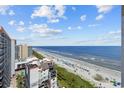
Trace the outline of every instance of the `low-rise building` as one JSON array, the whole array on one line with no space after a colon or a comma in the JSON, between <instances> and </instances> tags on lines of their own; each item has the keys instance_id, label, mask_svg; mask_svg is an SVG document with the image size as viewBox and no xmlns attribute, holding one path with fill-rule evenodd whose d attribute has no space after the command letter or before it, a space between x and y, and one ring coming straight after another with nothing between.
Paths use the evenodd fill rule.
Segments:
<instances>
[{"instance_id":1,"label":"low-rise building","mask_svg":"<svg viewBox=\"0 0 124 93\"><path fill-rule=\"evenodd\" d=\"M52 61L42 60L36 60L31 62L30 62L26 64L25 68L26 72L25 70L26 74L26 83L27 87L34 88L56 88L57 86L56 70L54 69L54 65Z\"/></svg>"}]
</instances>

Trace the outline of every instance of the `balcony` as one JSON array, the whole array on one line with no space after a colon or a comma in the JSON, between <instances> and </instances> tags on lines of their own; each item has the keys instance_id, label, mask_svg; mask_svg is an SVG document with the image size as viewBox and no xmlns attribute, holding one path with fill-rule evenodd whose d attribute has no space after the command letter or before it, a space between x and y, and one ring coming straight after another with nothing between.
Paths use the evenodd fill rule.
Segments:
<instances>
[{"instance_id":1,"label":"balcony","mask_svg":"<svg viewBox=\"0 0 124 93\"><path fill-rule=\"evenodd\" d=\"M49 72L49 78L53 78L56 77L56 70L53 70Z\"/></svg>"},{"instance_id":2,"label":"balcony","mask_svg":"<svg viewBox=\"0 0 124 93\"><path fill-rule=\"evenodd\" d=\"M0 87L1 89L3 84L2 81L0 81Z\"/></svg>"},{"instance_id":3,"label":"balcony","mask_svg":"<svg viewBox=\"0 0 124 93\"><path fill-rule=\"evenodd\" d=\"M47 80L45 81L43 81L43 82L39 84L39 88L49 88L49 81Z\"/></svg>"},{"instance_id":4,"label":"balcony","mask_svg":"<svg viewBox=\"0 0 124 93\"><path fill-rule=\"evenodd\" d=\"M1 73L4 66L4 63L2 61L0 64L0 73Z\"/></svg>"},{"instance_id":5,"label":"balcony","mask_svg":"<svg viewBox=\"0 0 124 93\"><path fill-rule=\"evenodd\" d=\"M4 55L4 52L2 52L1 51L0 56Z\"/></svg>"},{"instance_id":6,"label":"balcony","mask_svg":"<svg viewBox=\"0 0 124 93\"><path fill-rule=\"evenodd\" d=\"M3 78L3 75L1 73L0 76L0 82Z\"/></svg>"}]
</instances>

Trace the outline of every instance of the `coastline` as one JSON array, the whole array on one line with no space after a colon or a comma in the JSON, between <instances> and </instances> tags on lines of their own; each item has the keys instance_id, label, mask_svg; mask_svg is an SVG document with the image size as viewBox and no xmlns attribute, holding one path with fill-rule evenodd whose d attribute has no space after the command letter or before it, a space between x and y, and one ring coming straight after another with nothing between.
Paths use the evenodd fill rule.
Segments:
<instances>
[{"instance_id":1,"label":"coastline","mask_svg":"<svg viewBox=\"0 0 124 93\"><path fill-rule=\"evenodd\" d=\"M47 52L42 50L42 51L37 49L33 49L36 51L43 54L45 57L50 58L56 63L54 64L56 64L64 68L73 73L78 75L82 78L91 82L93 83L91 84L95 84L96 87L105 87L109 88L114 87L120 87L122 86L117 86L113 85L112 81L115 82L115 81L117 82L121 82L121 72L119 71L107 68L93 64L89 63L90 62L83 61L73 58L63 56L58 54ZM98 75L102 76L103 80L98 81L98 80L95 79L95 76Z\"/></svg>"},{"instance_id":2,"label":"coastline","mask_svg":"<svg viewBox=\"0 0 124 93\"><path fill-rule=\"evenodd\" d=\"M78 57L71 54L63 53L59 52L61 53L58 52L48 51L47 52L60 55L63 56L65 56L69 58L76 59L82 61L84 61L88 63L100 66L111 69L119 71L121 71L120 67L121 68L120 64L121 65L119 62L120 61L116 62L118 61L115 62L115 60L111 60L109 59L103 58L96 56L89 56L88 54L87 58L85 54L85 56L78 56ZM101 63L101 61L102 61L102 62Z\"/></svg>"}]
</instances>

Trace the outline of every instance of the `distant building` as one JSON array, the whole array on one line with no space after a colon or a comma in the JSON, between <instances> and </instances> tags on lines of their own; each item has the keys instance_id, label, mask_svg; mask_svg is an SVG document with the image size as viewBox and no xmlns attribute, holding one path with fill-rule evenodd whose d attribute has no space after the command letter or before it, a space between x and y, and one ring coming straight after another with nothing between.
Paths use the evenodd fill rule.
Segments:
<instances>
[{"instance_id":1,"label":"distant building","mask_svg":"<svg viewBox=\"0 0 124 93\"><path fill-rule=\"evenodd\" d=\"M32 46L28 46L28 57L32 57L32 52L33 54L32 47Z\"/></svg>"},{"instance_id":2,"label":"distant building","mask_svg":"<svg viewBox=\"0 0 124 93\"><path fill-rule=\"evenodd\" d=\"M15 59L18 60L19 58L19 46L16 45L15 48Z\"/></svg>"},{"instance_id":3,"label":"distant building","mask_svg":"<svg viewBox=\"0 0 124 93\"><path fill-rule=\"evenodd\" d=\"M17 49L18 53L18 59L21 60L25 60L28 56L28 47L25 43L24 45L18 45L16 49Z\"/></svg>"},{"instance_id":4,"label":"distant building","mask_svg":"<svg viewBox=\"0 0 124 93\"><path fill-rule=\"evenodd\" d=\"M11 39L11 78L15 73L15 54L16 44L16 40L15 39Z\"/></svg>"},{"instance_id":5,"label":"distant building","mask_svg":"<svg viewBox=\"0 0 124 93\"><path fill-rule=\"evenodd\" d=\"M21 45L16 46L16 59L21 61L27 59L28 57L32 57L32 47L30 46L28 46L25 44Z\"/></svg>"},{"instance_id":6,"label":"distant building","mask_svg":"<svg viewBox=\"0 0 124 93\"><path fill-rule=\"evenodd\" d=\"M8 34L7 34L3 28L3 27L0 26L0 87L1 87L5 88L10 86L11 76L11 40Z\"/></svg>"},{"instance_id":7,"label":"distant building","mask_svg":"<svg viewBox=\"0 0 124 93\"><path fill-rule=\"evenodd\" d=\"M22 56L21 54L22 59L26 59L28 56L28 47L25 43L23 46L22 44Z\"/></svg>"},{"instance_id":8,"label":"distant building","mask_svg":"<svg viewBox=\"0 0 124 93\"><path fill-rule=\"evenodd\" d=\"M22 59L22 45L18 45L17 48L18 55L18 59Z\"/></svg>"}]
</instances>

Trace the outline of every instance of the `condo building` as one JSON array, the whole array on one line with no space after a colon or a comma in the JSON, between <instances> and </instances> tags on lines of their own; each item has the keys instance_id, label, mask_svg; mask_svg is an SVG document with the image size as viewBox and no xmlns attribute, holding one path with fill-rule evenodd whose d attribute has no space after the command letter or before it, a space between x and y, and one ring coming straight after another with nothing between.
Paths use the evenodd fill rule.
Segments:
<instances>
[{"instance_id":1,"label":"condo building","mask_svg":"<svg viewBox=\"0 0 124 93\"><path fill-rule=\"evenodd\" d=\"M16 47L16 40L15 39L11 39L11 78L14 74L15 76L15 57L16 57L15 55L16 51L15 53Z\"/></svg>"},{"instance_id":2,"label":"condo building","mask_svg":"<svg viewBox=\"0 0 124 93\"><path fill-rule=\"evenodd\" d=\"M0 87L3 88L1 87L5 88L10 86L11 74L11 39L10 38L3 28L3 27L0 26Z\"/></svg>"},{"instance_id":3,"label":"condo building","mask_svg":"<svg viewBox=\"0 0 124 93\"><path fill-rule=\"evenodd\" d=\"M28 47L25 43L24 45L18 45L17 52L18 50L18 59L21 60L25 60L28 56Z\"/></svg>"},{"instance_id":4,"label":"condo building","mask_svg":"<svg viewBox=\"0 0 124 93\"><path fill-rule=\"evenodd\" d=\"M32 57L32 52L33 54L32 47L32 46L28 46L28 57Z\"/></svg>"},{"instance_id":5,"label":"condo building","mask_svg":"<svg viewBox=\"0 0 124 93\"><path fill-rule=\"evenodd\" d=\"M25 67L26 83L27 86L25 87L34 88L56 88L57 86L57 76L55 68L54 70L54 65L52 61L40 60L36 59L38 60L35 60L26 64Z\"/></svg>"},{"instance_id":6,"label":"condo building","mask_svg":"<svg viewBox=\"0 0 124 93\"><path fill-rule=\"evenodd\" d=\"M25 60L29 57L32 57L32 47L30 46L28 46L25 44L21 45L18 45L16 48L16 59L21 60L19 61Z\"/></svg>"}]
</instances>

